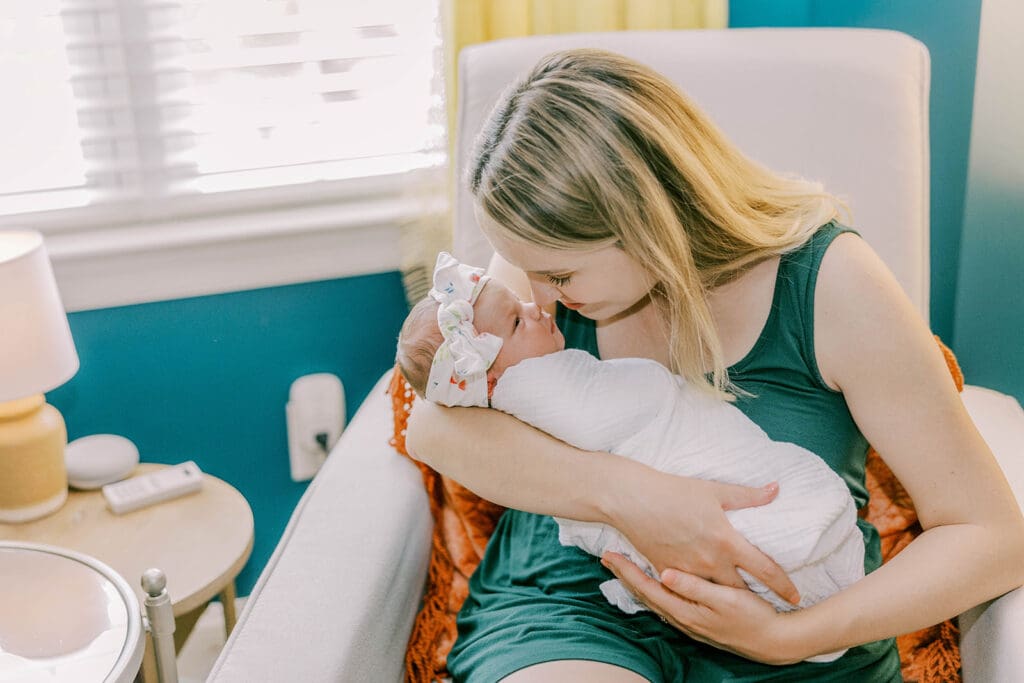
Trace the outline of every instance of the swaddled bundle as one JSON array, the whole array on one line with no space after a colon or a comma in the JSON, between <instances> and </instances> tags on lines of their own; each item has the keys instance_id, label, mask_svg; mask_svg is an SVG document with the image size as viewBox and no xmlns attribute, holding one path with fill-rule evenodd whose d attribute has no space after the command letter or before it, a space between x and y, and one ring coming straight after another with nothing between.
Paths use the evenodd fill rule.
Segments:
<instances>
[{"instance_id":1,"label":"swaddled bundle","mask_svg":"<svg viewBox=\"0 0 1024 683\"><path fill-rule=\"evenodd\" d=\"M490 404L580 449L608 451L643 463L664 472L756 488L777 480L780 488L777 498L768 505L725 512L730 522L748 540L772 558L785 570L801 594L800 608L815 604L864 577L864 541L856 523L856 506L843 480L815 454L794 444L772 441L764 431L734 406L696 390L655 361L643 359L599 360L581 350L569 350L525 360L506 370L494 390ZM561 543L576 546L599 557L605 551L621 552L654 577L654 567L618 531L604 524L558 519ZM602 592L614 604L630 614L645 608L616 579L602 584ZM741 569L748 586L782 612L795 608Z\"/></svg>"}]
</instances>

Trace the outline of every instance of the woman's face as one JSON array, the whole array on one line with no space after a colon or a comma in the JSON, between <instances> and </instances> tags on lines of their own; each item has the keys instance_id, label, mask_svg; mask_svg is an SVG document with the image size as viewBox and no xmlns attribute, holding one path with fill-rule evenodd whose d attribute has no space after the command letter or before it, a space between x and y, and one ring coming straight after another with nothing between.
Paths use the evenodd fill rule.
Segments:
<instances>
[{"instance_id":1,"label":"woman's face","mask_svg":"<svg viewBox=\"0 0 1024 683\"><path fill-rule=\"evenodd\" d=\"M530 282L534 301L543 308L556 301L588 318L598 321L607 320L627 310L648 295L655 282L648 272L637 261L615 246L586 250L552 250L510 239L503 236L493 223L488 225L486 217L480 221L484 232L494 249L507 261L525 272Z\"/></svg>"}]
</instances>

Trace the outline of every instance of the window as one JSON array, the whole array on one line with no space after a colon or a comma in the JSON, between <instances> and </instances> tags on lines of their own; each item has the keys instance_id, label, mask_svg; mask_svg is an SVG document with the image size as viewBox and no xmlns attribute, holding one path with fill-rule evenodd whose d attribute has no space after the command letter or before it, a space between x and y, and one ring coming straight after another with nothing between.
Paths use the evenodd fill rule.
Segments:
<instances>
[{"instance_id":1,"label":"window","mask_svg":"<svg viewBox=\"0 0 1024 683\"><path fill-rule=\"evenodd\" d=\"M399 266L398 228L426 212L443 212L446 148L439 0L0 0L0 81L5 103L0 113L0 228L30 226L44 231L66 308L77 310L395 269Z\"/></svg>"},{"instance_id":2,"label":"window","mask_svg":"<svg viewBox=\"0 0 1024 683\"><path fill-rule=\"evenodd\" d=\"M7 104L0 109L0 216L61 209L60 224L74 224L93 215L137 222L149 218L224 209L233 194L244 207L336 195L344 179L396 176L413 169L436 166L444 162L443 96L437 2L428 0L375 0L371 2L313 0L0 0L0 82Z\"/></svg>"},{"instance_id":3,"label":"window","mask_svg":"<svg viewBox=\"0 0 1024 683\"><path fill-rule=\"evenodd\" d=\"M6 214L85 203L86 179L81 137L77 121L64 36L54 2L37 4L4 0L0 14L0 82L7 104L0 108L0 131L3 152L0 156L0 213Z\"/></svg>"}]
</instances>

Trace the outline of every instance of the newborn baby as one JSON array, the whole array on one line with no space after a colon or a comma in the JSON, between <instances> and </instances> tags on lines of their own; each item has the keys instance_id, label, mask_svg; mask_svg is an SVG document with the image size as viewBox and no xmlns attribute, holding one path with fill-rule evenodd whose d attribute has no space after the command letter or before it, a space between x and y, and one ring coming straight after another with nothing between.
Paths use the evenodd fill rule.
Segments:
<instances>
[{"instance_id":1,"label":"newborn baby","mask_svg":"<svg viewBox=\"0 0 1024 683\"><path fill-rule=\"evenodd\" d=\"M399 335L398 361L406 378L421 397L446 405L489 406L504 411L580 449L610 451L669 473L755 487L779 481L779 496L766 506L726 511L730 524L772 558L786 571L801 594L800 608L815 604L863 577L864 543L856 522L856 507L843 480L816 455L794 444L773 441L735 406L694 388L652 359L599 360L581 350L564 350L564 340L552 317L534 304L521 301L507 287L442 253L438 259L431 296L415 306ZM606 550L624 554L655 578L654 569L621 533L606 525L557 518L560 541L600 557ZM611 603L630 614L645 608L615 579L601 584L601 591ZM795 607L740 569L747 586L782 612ZM830 661L842 653L832 653L812 661Z\"/></svg>"}]
</instances>

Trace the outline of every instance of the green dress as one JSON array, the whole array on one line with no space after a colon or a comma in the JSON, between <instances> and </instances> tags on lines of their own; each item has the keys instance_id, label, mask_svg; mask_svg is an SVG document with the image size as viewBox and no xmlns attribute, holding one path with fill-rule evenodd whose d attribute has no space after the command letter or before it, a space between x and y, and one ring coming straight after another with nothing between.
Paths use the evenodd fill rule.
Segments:
<instances>
[{"instance_id":1,"label":"green dress","mask_svg":"<svg viewBox=\"0 0 1024 683\"><path fill-rule=\"evenodd\" d=\"M789 681L850 681L875 683L901 680L898 654L892 639L853 648L833 663L803 663L782 667L760 664L693 641L646 611L630 616L607 603L597 586L612 576L595 558L576 548L559 545L557 526L552 517L511 510L503 515L470 582L470 593L458 617L459 636L447 661L455 681L492 683L526 666L552 660L583 659L619 665L656 682ZM815 453L844 478L859 508L867 504L864 469L867 444L852 418L842 395L826 386L816 365L813 340L814 287L822 256L835 237L847 229L832 223L822 227L806 244L781 258L771 310L761 335L748 355L728 370L732 382L753 395L737 401L737 406L775 440L794 442ZM568 346L598 355L595 323L559 306L557 321ZM866 544L865 568L868 573L881 565L879 535L872 525L859 520Z\"/></svg>"}]
</instances>

